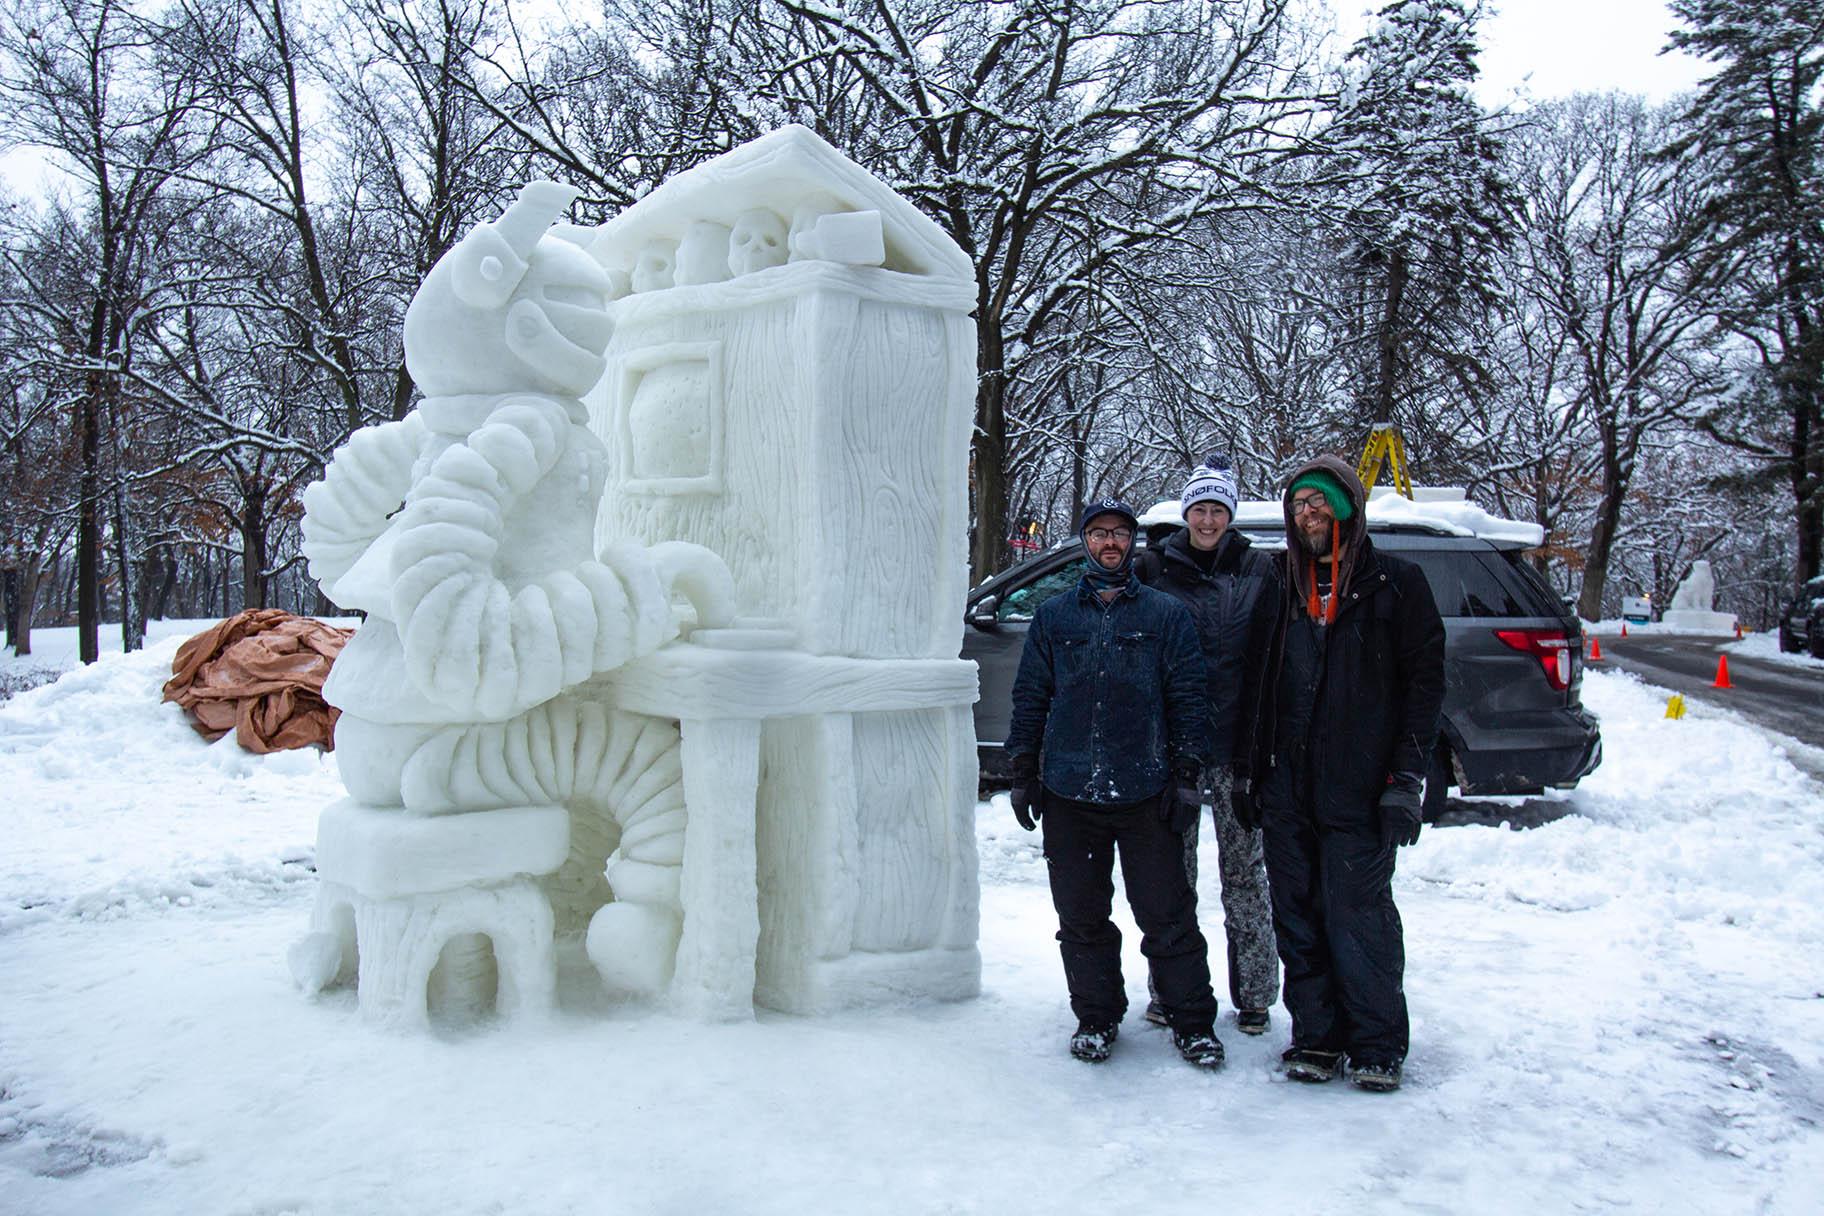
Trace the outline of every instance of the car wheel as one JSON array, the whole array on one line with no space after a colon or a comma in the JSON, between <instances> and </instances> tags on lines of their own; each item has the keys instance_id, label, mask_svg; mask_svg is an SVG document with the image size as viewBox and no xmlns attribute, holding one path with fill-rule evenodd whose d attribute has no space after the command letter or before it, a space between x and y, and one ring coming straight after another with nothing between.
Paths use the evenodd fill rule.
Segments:
<instances>
[{"instance_id":1,"label":"car wheel","mask_svg":"<svg viewBox=\"0 0 1824 1216\"><path fill-rule=\"evenodd\" d=\"M1423 823L1435 823L1447 805L1448 789L1453 773L1448 746L1440 743L1434 750L1425 778L1425 786L1421 809Z\"/></svg>"}]
</instances>

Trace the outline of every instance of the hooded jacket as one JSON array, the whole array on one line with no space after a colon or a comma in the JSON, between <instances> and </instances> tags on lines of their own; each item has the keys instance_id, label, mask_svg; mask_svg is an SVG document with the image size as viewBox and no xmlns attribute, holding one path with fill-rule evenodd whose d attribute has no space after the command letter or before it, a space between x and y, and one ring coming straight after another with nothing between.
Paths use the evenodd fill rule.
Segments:
<instances>
[{"instance_id":1,"label":"hooded jacket","mask_svg":"<svg viewBox=\"0 0 1824 1216\"><path fill-rule=\"evenodd\" d=\"M1325 624L1312 614L1312 583L1318 563L1303 546L1293 525L1290 489L1283 497L1289 547L1278 568L1285 592L1263 648L1252 769L1267 813L1304 811L1326 826L1369 826L1391 773L1423 773L1436 739L1444 686L1444 628L1425 576L1413 563L1376 551L1368 535L1365 518L1366 494L1354 471L1336 457L1323 456L1302 467L1287 484L1312 471L1324 471L1339 480L1355 507L1349 520L1339 521L1333 593L1336 603L1334 619Z\"/></svg>"}]
</instances>

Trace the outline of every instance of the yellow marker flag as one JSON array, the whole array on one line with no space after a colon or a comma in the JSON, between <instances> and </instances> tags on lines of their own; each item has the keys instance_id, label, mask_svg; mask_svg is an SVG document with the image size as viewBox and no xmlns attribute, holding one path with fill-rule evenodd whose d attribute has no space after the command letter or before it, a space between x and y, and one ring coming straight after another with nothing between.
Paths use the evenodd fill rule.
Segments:
<instances>
[{"instance_id":1,"label":"yellow marker flag","mask_svg":"<svg viewBox=\"0 0 1824 1216\"><path fill-rule=\"evenodd\" d=\"M1668 701L1665 717L1669 719L1679 720L1685 716L1685 703L1681 694L1674 694Z\"/></svg>"}]
</instances>

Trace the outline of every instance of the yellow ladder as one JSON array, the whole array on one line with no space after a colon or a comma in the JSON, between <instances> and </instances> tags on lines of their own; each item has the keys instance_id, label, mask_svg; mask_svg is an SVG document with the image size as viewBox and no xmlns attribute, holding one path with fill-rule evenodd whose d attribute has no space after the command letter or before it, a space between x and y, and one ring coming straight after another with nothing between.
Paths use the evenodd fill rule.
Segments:
<instances>
[{"instance_id":1,"label":"yellow ladder","mask_svg":"<svg viewBox=\"0 0 1824 1216\"><path fill-rule=\"evenodd\" d=\"M1374 425L1356 470L1366 492L1371 492L1377 480L1384 460L1389 468L1395 490L1409 500L1414 497L1402 435L1391 421Z\"/></svg>"}]
</instances>

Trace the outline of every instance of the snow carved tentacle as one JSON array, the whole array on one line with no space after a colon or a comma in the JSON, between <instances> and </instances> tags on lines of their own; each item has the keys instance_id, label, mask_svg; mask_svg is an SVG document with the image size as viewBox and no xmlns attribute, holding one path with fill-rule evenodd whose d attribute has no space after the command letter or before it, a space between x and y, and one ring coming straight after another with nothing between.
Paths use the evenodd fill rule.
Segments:
<instances>
[{"instance_id":1,"label":"snow carved tentacle","mask_svg":"<svg viewBox=\"0 0 1824 1216\"><path fill-rule=\"evenodd\" d=\"M439 701L481 718L500 719L552 698L564 689L659 648L679 634L670 606L675 591L691 599L703 623L726 623L733 615L732 586L725 565L711 552L691 545L613 546L598 560L586 559L569 569L552 570L513 590L495 571L507 517L558 464L573 428L562 405L549 397L505 397L475 432L441 452L407 496L393 550L391 603L412 681Z\"/></svg>"},{"instance_id":2,"label":"snow carved tentacle","mask_svg":"<svg viewBox=\"0 0 1824 1216\"><path fill-rule=\"evenodd\" d=\"M385 529L411 489L414 466L426 443L427 429L416 410L401 420L357 430L335 451L322 479L304 490L303 549L313 577L328 585L347 573Z\"/></svg>"}]
</instances>

